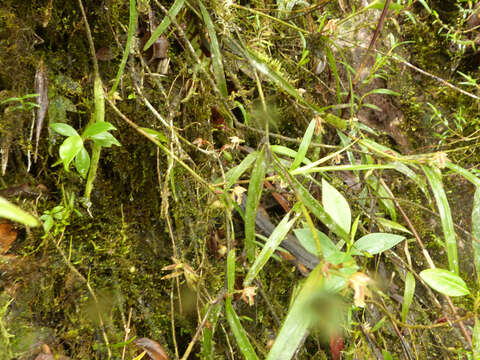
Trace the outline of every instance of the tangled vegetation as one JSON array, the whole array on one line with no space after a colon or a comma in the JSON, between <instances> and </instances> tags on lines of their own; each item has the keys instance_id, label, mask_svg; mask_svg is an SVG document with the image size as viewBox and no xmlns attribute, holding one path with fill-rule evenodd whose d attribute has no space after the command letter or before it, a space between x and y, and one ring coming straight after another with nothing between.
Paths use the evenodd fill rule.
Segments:
<instances>
[{"instance_id":1,"label":"tangled vegetation","mask_svg":"<svg viewBox=\"0 0 480 360\"><path fill-rule=\"evenodd\" d=\"M0 7L0 349L0 359L295 359L480 359L480 325L478 318L480 267L479 74L480 6L472 0L244 0L128 0L74 0L1 1Z\"/></svg>"}]
</instances>

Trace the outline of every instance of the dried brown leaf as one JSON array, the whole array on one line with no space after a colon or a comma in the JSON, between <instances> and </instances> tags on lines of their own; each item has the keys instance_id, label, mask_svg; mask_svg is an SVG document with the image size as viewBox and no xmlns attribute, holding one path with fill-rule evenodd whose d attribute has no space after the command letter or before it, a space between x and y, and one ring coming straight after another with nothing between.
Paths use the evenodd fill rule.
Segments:
<instances>
[{"instance_id":1,"label":"dried brown leaf","mask_svg":"<svg viewBox=\"0 0 480 360\"><path fill-rule=\"evenodd\" d=\"M164 347L157 342L148 338L139 338L134 341L134 343L148 354L152 360L171 360L167 353Z\"/></svg>"},{"instance_id":2,"label":"dried brown leaf","mask_svg":"<svg viewBox=\"0 0 480 360\"><path fill-rule=\"evenodd\" d=\"M35 148L34 161L36 162L38 154L38 147L41 133L46 115L48 111L49 102L48 97L48 85L47 70L45 65L43 59L39 62L35 76L35 81L34 85L35 89L35 93L40 94L37 97L36 101L39 106L36 113L36 144Z\"/></svg>"}]
</instances>

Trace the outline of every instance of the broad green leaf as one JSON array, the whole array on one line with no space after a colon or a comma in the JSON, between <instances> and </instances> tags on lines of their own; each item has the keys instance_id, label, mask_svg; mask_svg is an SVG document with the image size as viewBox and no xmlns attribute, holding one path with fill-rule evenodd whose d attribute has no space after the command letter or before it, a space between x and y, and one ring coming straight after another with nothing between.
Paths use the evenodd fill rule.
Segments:
<instances>
[{"instance_id":1,"label":"broad green leaf","mask_svg":"<svg viewBox=\"0 0 480 360\"><path fill-rule=\"evenodd\" d=\"M317 292L322 289L324 280L322 272L321 266L317 266L310 274L304 283L299 293L293 303L282 326L273 346L265 360L290 360L293 356L304 339L310 328L314 319L311 312L310 306L308 306L310 301Z\"/></svg>"},{"instance_id":2,"label":"broad green leaf","mask_svg":"<svg viewBox=\"0 0 480 360\"><path fill-rule=\"evenodd\" d=\"M103 147L109 147L112 145L122 146L121 145L115 137L111 134L107 132L104 132L100 133L90 137L94 142L94 143L99 145Z\"/></svg>"},{"instance_id":3,"label":"broad green leaf","mask_svg":"<svg viewBox=\"0 0 480 360\"><path fill-rule=\"evenodd\" d=\"M450 296L462 296L466 295L470 293L467 286L463 280L459 276L452 272L447 270L441 269L435 268L437 269L429 269L425 270L420 273L420 277L432 288L437 291L445 295Z\"/></svg>"},{"instance_id":4,"label":"broad green leaf","mask_svg":"<svg viewBox=\"0 0 480 360\"><path fill-rule=\"evenodd\" d=\"M472 215L472 236L473 234L472 244L474 255L474 260L477 276L477 281L480 282L480 187L477 187L474 196Z\"/></svg>"},{"instance_id":5,"label":"broad green leaf","mask_svg":"<svg viewBox=\"0 0 480 360\"><path fill-rule=\"evenodd\" d=\"M262 148L258 155L250 180L246 204L245 217L245 245L247 257L250 262L253 262L255 257L255 221L257 209L261 197L263 185L263 181L266 171L266 166L264 158L264 148Z\"/></svg>"},{"instance_id":6,"label":"broad green leaf","mask_svg":"<svg viewBox=\"0 0 480 360\"><path fill-rule=\"evenodd\" d=\"M322 177L322 203L325 210L332 218L346 233L350 233L351 221L351 213L350 208L348 203L341 193L339 192L333 187Z\"/></svg>"},{"instance_id":7,"label":"broad green leaf","mask_svg":"<svg viewBox=\"0 0 480 360\"><path fill-rule=\"evenodd\" d=\"M145 45L143 49L143 51L145 51L159 38L169 25L170 25L171 21L170 17L175 18L176 16L182 8L184 4L184 0L176 0L172 6L169 10L169 15L171 16L166 15L163 19L159 26L157 27Z\"/></svg>"},{"instance_id":8,"label":"broad green leaf","mask_svg":"<svg viewBox=\"0 0 480 360\"><path fill-rule=\"evenodd\" d=\"M66 171L70 171L68 168L71 162L80 151L83 147L83 142L82 138L78 135L73 135L66 138L62 144L59 149L59 154L63 164Z\"/></svg>"},{"instance_id":9,"label":"broad green leaf","mask_svg":"<svg viewBox=\"0 0 480 360\"><path fill-rule=\"evenodd\" d=\"M450 270L451 270L457 274L459 273L458 257L456 239L456 235L454 229L453 221L450 208L443 186L441 173L439 169L434 169L426 166L422 166L429 182L437 204L444 234L449 265Z\"/></svg>"},{"instance_id":10,"label":"broad green leaf","mask_svg":"<svg viewBox=\"0 0 480 360\"><path fill-rule=\"evenodd\" d=\"M82 148L75 158L75 167L79 174L85 179L88 173L88 172L90 165L90 157L87 151L83 146Z\"/></svg>"},{"instance_id":11,"label":"broad green leaf","mask_svg":"<svg viewBox=\"0 0 480 360\"><path fill-rule=\"evenodd\" d=\"M318 230L316 230L318 238L320 242L322 250L323 255L326 261L335 265L350 259L346 255L346 254L338 250L338 249L331 239L325 234ZM300 229L295 229L294 231L295 235L304 248L311 253L317 256L319 255L312 232L310 228L304 228Z\"/></svg>"},{"instance_id":12,"label":"broad green leaf","mask_svg":"<svg viewBox=\"0 0 480 360\"><path fill-rule=\"evenodd\" d=\"M355 242L354 246L357 250L364 251L372 255L378 254L390 249L405 239L405 237L403 236L387 233L372 233L364 236Z\"/></svg>"},{"instance_id":13,"label":"broad green leaf","mask_svg":"<svg viewBox=\"0 0 480 360\"><path fill-rule=\"evenodd\" d=\"M74 128L67 124L63 123L51 123L50 126L54 131L64 136L68 136L66 137L73 136L78 136L78 133Z\"/></svg>"},{"instance_id":14,"label":"broad green leaf","mask_svg":"<svg viewBox=\"0 0 480 360\"><path fill-rule=\"evenodd\" d=\"M412 303L415 290L415 279L411 272L407 272L405 280L405 285L403 301L402 306L402 311L401 315L402 319L402 322L405 322L409 310Z\"/></svg>"},{"instance_id":15,"label":"broad green leaf","mask_svg":"<svg viewBox=\"0 0 480 360\"><path fill-rule=\"evenodd\" d=\"M291 164L290 171L291 171L297 168L303 161L310 145L312 137L313 136L316 124L316 120L314 118L310 123L304 135L298 150L297 155L296 155L292 165Z\"/></svg>"},{"instance_id":16,"label":"broad green leaf","mask_svg":"<svg viewBox=\"0 0 480 360\"><path fill-rule=\"evenodd\" d=\"M293 219L289 220L290 216L290 213L287 213L282 220L277 226L272 233L266 242L261 252L256 258L254 264L250 268L244 281L243 286L248 287L251 283L258 275L261 270L271 257L290 230L292 226L298 218L299 215L295 216Z\"/></svg>"},{"instance_id":17,"label":"broad green leaf","mask_svg":"<svg viewBox=\"0 0 480 360\"><path fill-rule=\"evenodd\" d=\"M41 223L33 216L23 210L17 206L11 203L2 197L0 197L0 218L3 218L18 222L27 226L34 227L39 226Z\"/></svg>"},{"instance_id":18,"label":"broad green leaf","mask_svg":"<svg viewBox=\"0 0 480 360\"><path fill-rule=\"evenodd\" d=\"M225 175L226 183L224 189L225 191L231 188L231 187L240 177L245 171L249 169L251 165L255 162L259 154L257 151L255 151L245 157L240 164L233 168L228 171Z\"/></svg>"},{"instance_id":19,"label":"broad green leaf","mask_svg":"<svg viewBox=\"0 0 480 360\"><path fill-rule=\"evenodd\" d=\"M150 128L142 127L140 128L155 139L161 142L167 143L168 141L167 137L161 132L158 131Z\"/></svg>"},{"instance_id":20,"label":"broad green leaf","mask_svg":"<svg viewBox=\"0 0 480 360\"><path fill-rule=\"evenodd\" d=\"M99 134L110 130L116 130L116 129L113 125L108 122L102 121L98 121L100 122L96 122L89 125L82 134L82 138L85 139Z\"/></svg>"},{"instance_id":21,"label":"broad green leaf","mask_svg":"<svg viewBox=\"0 0 480 360\"><path fill-rule=\"evenodd\" d=\"M349 234L340 226L337 223L323 207L311 194L308 190L304 187L294 178L292 178L295 188L303 203L317 218L333 232L345 241L348 242L349 238Z\"/></svg>"},{"instance_id":22,"label":"broad green leaf","mask_svg":"<svg viewBox=\"0 0 480 360\"><path fill-rule=\"evenodd\" d=\"M216 34L215 28L211 18L201 0L198 0L198 2L207 30L209 36L212 64L212 69L216 82L221 94L224 98L228 97L227 85L226 84L224 69L222 59L222 55Z\"/></svg>"}]
</instances>

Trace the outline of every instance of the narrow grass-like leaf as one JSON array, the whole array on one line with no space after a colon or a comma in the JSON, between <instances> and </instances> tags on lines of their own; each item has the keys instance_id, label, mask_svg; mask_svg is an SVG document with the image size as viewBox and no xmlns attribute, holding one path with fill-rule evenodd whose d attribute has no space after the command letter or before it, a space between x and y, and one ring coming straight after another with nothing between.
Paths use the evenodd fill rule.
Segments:
<instances>
[{"instance_id":1,"label":"narrow grass-like leaf","mask_svg":"<svg viewBox=\"0 0 480 360\"><path fill-rule=\"evenodd\" d=\"M172 6L169 10L169 15L171 16L165 16L161 23L160 24L155 30L145 45L142 51L146 51L162 34L170 24L171 22L170 17L175 18L176 16L182 8L185 0L176 0Z\"/></svg>"},{"instance_id":2,"label":"narrow grass-like leaf","mask_svg":"<svg viewBox=\"0 0 480 360\"><path fill-rule=\"evenodd\" d=\"M478 321L478 317L475 317L475 323L472 335L473 355L473 360L480 360L480 322Z\"/></svg>"},{"instance_id":3,"label":"narrow grass-like leaf","mask_svg":"<svg viewBox=\"0 0 480 360\"><path fill-rule=\"evenodd\" d=\"M429 269L425 270L420 273L420 277L432 288L437 291L445 295L450 296L462 296L466 295L470 293L467 286L463 280L457 275L450 271L442 269L434 268L436 269Z\"/></svg>"},{"instance_id":4,"label":"narrow grass-like leaf","mask_svg":"<svg viewBox=\"0 0 480 360\"><path fill-rule=\"evenodd\" d=\"M396 167L393 165L361 164L355 165L341 165L318 167L312 166L313 163L296 169L291 172L292 175L302 175L319 172L336 171L355 171L388 169L393 169Z\"/></svg>"},{"instance_id":5,"label":"narrow grass-like leaf","mask_svg":"<svg viewBox=\"0 0 480 360\"><path fill-rule=\"evenodd\" d=\"M291 307L276 339L274 344L265 360L290 360L295 353L308 332L313 320L310 307L308 305L309 301L316 292L323 288L323 276L321 266L317 266L310 274L306 280Z\"/></svg>"},{"instance_id":6,"label":"narrow grass-like leaf","mask_svg":"<svg viewBox=\"0 0 480 360\"><path fill-rule=\"evenodd\" d=\"M137 20L136 11L136 7L135 0L130 0L129 3L130 4L129 9L129 24L126 45L122 57L121 62L118 69L114 84L110 92L110 96L114 94L120 81L124 71L125 66L129 56L133 37L136 29L136 18Z\"/></svg>"},{"instance_id":7,"label":"narrow grass-like leaf","mask_svg":"<svg viewBox=\"0 0 480 360\"><path fill-rule=\"evenodd\" d=\"M161 132L150 128L143 127L139 128L141 129L154 138L154 139L164 143L168 143L168 140L166 136Z\"/></svg>"},{"instance_id":8,"label":"narrow grass-like leaf","mask_svg":"<svg viewBox=\"0 0 480 360\"><path fill-rule=\"evenodd\" d=\"M371 91L364 95L364 97L373 94L379 94L396 96L400 96L400 94L399 93L389 89L383 88L379 88Z\"/></svg>"},{"instance_id":9,"label":"narrow grass-like leaf","mask_svg":"<svg viewBox=\"0 0 480 360\"><path fill-rule=\"evenodd\" d=\"M235 280L235 250L233 249L231 250L230 250L227 256L227 290L230 295L233 294L234 290Z\"/></svg>"},{"instance_id":10,"label":"narrow grass-like leaf","mask_svg":"<svg viewBox=\"0 0 480 360\"><path fill-rule=\"evenodd\" d=\"M477 187L474 196L472 215L472 233L473 237L472 241L472 245L474 253L474 262L476 270L477 276L477 282L480 282L480 187Z\"/></svg>"},{"instance_id":11,"label":"narrow grass-like leaf","mask_svg":"<svg viewBox=\"0 0 480 360\"><path fill-rule=\"evenodd\" d=\"M412 303L415 290L415 279L411 272L407 272L405 282L404 296L403 299L401 316L402 318L402 322L405 322L409 310Z\"/></svg>"},{"instance_id":12,"label":"narrow grass-like leaf","mask_svg":"<svg viewBox=\"0 0 480 360\"><path fill-rule=\"evenodd\" d=\"M39 226L41 223L36 218L15 205L11 203L4 198L0 197L0 218L5 218L17 222L21 223L27 226L34 227Z\"/></svg>"},{"instance_id":13,"label":"narrow grass-like leaf","mask_svg":"<svg viewBox=\"0 0 480 360\"><path fill-rule=\"evenodd\" d=\"M404 236L387 233L370 233L357 240L354 245L357 250L364 251L372 255L378 254L383 252L393 247L406 238Z\"/></svg>"},{"instance_id":14,"label":"narrow grass-like leaf","mask_svg":"<svg viewBox=\"0 0 480 360\"><path fill-rule=\"evenodd\" d=\"M216 34L215 28L211 18L201 0L198 0L198 2L207 30L210 40L210 47L213 71L216 82L222 96L226 98L228 97L228 94L224 70L220 48Z\"/></svg>"},{"instance_id":15,"label":"narrow grass-like leaf","mask_svg":"<svg viewBox=\"0 0 480 360\"><path fill-rule=\"evenodd\" d=\"M322 177L322 203L326 211L334 220L346 233L350 233L351 221L351 213L349 205L347 201L341 193L339 192L324 179Z\"/></svg>"},{"instance_id":16,"label":"narrow grass-like leaf","mask_svg":"<svg viewBox=\"0 0 480 360\"><path fill-rule=\"evenodd\" d=\"M430 193L428 189L427 183L425 182L424 178L420 176L414 171L409 167L403 163L399 162L394 162L393 164L396 170L406 176L410 179L419 187L426 197L429 203L431 202L431 198Z\"/></svg>"},{"instance_id":17,"label":"narrow grass-like leaf","mask_svg":"<svg viewBox=\"0 0 480 360\"><path fill-rule=\"evenodd\" d=\"M310 123L303 137L296 156L290 168L290 172L291 171L297 168L303 161L310 145L311 141L315 128L316 124L316 120L314 118Z\"/></svg>"},{"instance_id":18,"label":"narrow grass-like leaf","mask_svg":"<svg viewBox=\"0 0 480 360\"><path fill-rule=\"evenodd\" d=\"M468 180L474 185L477 187L480 187L480 179L469 171L454 163L447 161L445 165L446 167L462 176L463 177Z\"/></svg>"},{"instance_id":19,"label":"narrow grass-like leaf","mask_svg":"<svg viewBox=\"0 0 480 360\"><path fill-rule=\"evenodd\" d=\"M331 70L334 76L336 84L336 89L337 103L340 104L342 99L341 94L341 87L340 85L341 83L336 64L335 58L331 49L328 45L324 47L325 51L327 60L329 64Z\"/></svg>"},{"instance_id":20,"label":"narrow grass-like leaf","mask_svg":"<svg viewBox=\"0 0 480 360\"><path fill-rule=\"evenodd\" d=\"M411 234L410 230L409 230L402 225L394 221L388 219L382 218L376 218L375 220L381 225L389 230L393 229L396 230L401 231L406 233Z\"/></svg>"},{"instance_id":21,"label":"narrow grass-like leaf","mask_svg":"<svg viewBox=\"0 0 480 360\"><path fill-rule=\"evenodd\" d=\"M388 212L392 220L395 221L397 216L395 203L390 198L390 194L388 193L383 185L378 183L378 179L374 176L369 176L366 180L372 189L376 194L380 203Z\"/></svg>"},{"instance_id":22,"label":"narrow grass-like leaf","mask_svg":"<svg viewBox=\"0 0 480 360\"><path fill-rule=\"evenodd\" d=\"M227 320L233 333L238 346L244 357L248 360L257 360L258 358L253 347L250 342L244 329L233 307L231 302L231 298L226 300L226 304L225 308Z\"/></svg>"},{"instance_id":23,"label":"narrow grass-like leaf","mask_svg":"<svg viewBox=\"0 0 480 360\"><path fill-rule=\"evenodd\" d=\"M459 274L458 256L456 240L456 235L454 230L453 221L450 208L443 186L440 170L431 168L426 166L422 166L429 182L437 204L444 234L449 265L449 269L456 274Z\"/></svg>"},{"instance_id":24,"label":"narrow grass-like leaf","mask_svg":"<svg viewBox=\"0 0 480 360\"><path fill-rule=\"evenodd\" d=\"M289 157L293 159L297 156L298 152L294 150L285 146L279 145L271 145L270 148L271 151L277 154ZM307 158L305 156L302 162L305 164L309 164L312 162Z\"/></svg>"},{"instance_id":25,"label":"narrow grass-like leaf","mask_svg":"<svg viewBox=\"0 0 480 360\"><path fill-rule=\"evenodd\" d=\"M213 337L217 323L221 313L223 306L223 302L219 302L216 304L212 305L212 308L208 316L208 322L210 326L205 326L203 329L202 354L202 358L208 360L214 360L214 344ZM208 303L206 309L209 305Z\"/></svg>"},{"instance_id":26,"label":"narrow grass-like leaf","mask_svg":"<svg viewBox=\"0 0 480 360\"><path fill-rule=\"evenodd\" d=\"M250 180L248 191L245 214L245 244L247 259L251 262L253 262L255 258L255 221L257 209L262 194L263 182L266 171L266 166L264 158L264 148L262 148L258 155Z\"/></svg>"},{"instance_id":27,"label":"narrow grass-like leaf","mask_svg":"<svg viewBox=\"0 0 480 360\"><path fill-rule=\"evenodd\" d=\"M256 258L254 263L249 270L243 284L244 287L248 287L251 283L258 275L261 270L268 261L283 240L286 236L297 219L298 219L299 215L295 216L293 219L289 220L290 216L290 213L287 213L282 220L277 226L272 233L266 242L265 245L260 253Z\"/></svg>"},{"instance_id":28,"label":"narrow grass-like leaf","mask_svg":"<svg viewBox=\"0 0 480 360\"><path fill-rule=\"evenodd\" d=\"M225 183L224 189L225 191L231 188L231 187L240 177L243 173L249 169L252 164L256 161L259 153L256 151L248 155L242 160L240 164L229 170L225 175L226 185Z\"/></svg>"},{"instance_id":29,"label":"narrow grass-like leaf","mask_svg":"<svg viewBox=\"0 0 480 360\"><path fill-rule=\"evenodd\" d=\"M295 189L300 197L304 205L321 221L332 231L338 236L347 242L349 238L349 234L340 226L339 226L323 207L310 193L307 189L302 186L295 178L293 178Z\"/></svg>"}]
</instances>

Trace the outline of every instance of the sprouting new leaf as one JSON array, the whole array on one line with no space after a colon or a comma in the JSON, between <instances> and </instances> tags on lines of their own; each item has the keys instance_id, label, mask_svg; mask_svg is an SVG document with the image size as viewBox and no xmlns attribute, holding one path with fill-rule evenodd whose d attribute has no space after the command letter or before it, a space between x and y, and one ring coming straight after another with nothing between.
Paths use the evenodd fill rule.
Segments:
<instances>
[{"instance_id":1,"label":"sprouting new leaf","mask_svg":"<svg viewBox=\"0 0 480 360\"><path fill-rule=\"evenodd\" d=\"M90 157L87 151L83 146L82 148L75 158L75 167L79 174L85 179L88 173L88 172L90 165Z\"/></svg>"},{"instance_id":2,"label":"sprouting new leaf","mask_svg":"<svg viewBox=\"0 0 480 360\"><path fill-rule=\"evenodd\" d=\"M467 286L463 280L459 276L452 272L444 269L429 269L425 270L420 273L420 277L432 288L437 291L445 295L450 296L462 296L466 295L470 293Z\"/></svg>"},{"instance_id":3,"label":"sprouting new leaf","mask_svg":"<svg viewBox=\"0 0 480 360\"><path fill-rule=\"evenodd\" d=\"M75 157L79 153L83 147L83 142L82 138L78 135L75 135L67 137L61 146L60 145L59 154L61 159L64 165L65 170L68 171L68 168L71 162Z\"/></svg>"},{"instance_id":4,"label":"sprouting new leaf","mask_svg":"<svg viewBox=\"0 0 480 360\"><path fill-rule=\"evenodd\" d=\"M332 218L346 233L350 233L351 221L351 212L348 203L341 193L339 192L333 187L324 179L322 179L322 202L325 210Z\"/></svg>"},{"instance_id":5,"label":"sprouting new leaf","mask_svg":"<svg viewBox=\"0 0 480 360\"><path fill-rule=\"evenodd\" d=\"M63 123L51 123L50 126L54 131L64 136L77 136L79 135L77 131L74 128L67 124Z\"/></svg>"},{"instance_id":6,"label":"sprouting new leaf","mask_svg":"<svg viewBox=\"0 0 480 360\"><path fill-rule=\"evenodd\" d=\"M85 139L99 134L110 130L116 130L116 129L113 125L108 122L102 121L98 122L95 122L88 126L82 134L82 138Z\"/></svg>"},{"instance_id":7,"label":"sprouting new leaf","mask_svg":"<svg viewBox=\"0 0 480 360\"><path fill-rule=\"evenodd\" d=\"M31 227L35 227L40 225L40 222L33 216L29 214L20 208L12 204L4 198L0 197L0 218L3 218L18 222Z\"/></svg>"},{"instance_id":8,"label":"sprouting new leaf","mask_svg":"<svg viewBox=\"0 0 480 360\"><path fill-rule=\"evenodd\" d=\"M364 251L372 255L378 254L383 252L393 247L405 239L405 237L398 235L386 233L372 233L364 236L355 242L354 246L357 250Z\"/></svg>"}]
</instances>

